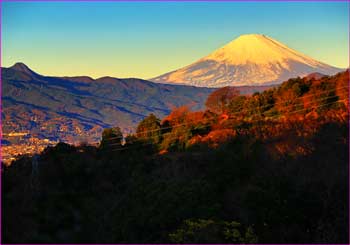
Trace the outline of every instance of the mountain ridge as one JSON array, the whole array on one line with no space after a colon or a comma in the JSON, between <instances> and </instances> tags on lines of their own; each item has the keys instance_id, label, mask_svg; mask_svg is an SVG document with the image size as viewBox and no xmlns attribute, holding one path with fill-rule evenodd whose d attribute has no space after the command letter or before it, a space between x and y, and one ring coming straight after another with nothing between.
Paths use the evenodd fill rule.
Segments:
<instances>
[{"instance_id":1,"label":"mountain ridge","mask_svg":"<svg viewBox=\"0 0 350 245\"><path fill-rule=\"evenodd\" d=\"M3 111L2 115L4 132L17 132L25 130L41 138L58 139L67 142L73 142L77 140L95 141L99 139L100 132L107 127L119 126L125 132L131 132L139 121L151 113L161 117L168 115L173 108L186 105L195 110L203 109L206 98L214 90L209 88L199 88L192 86L186 86L170 84L160 84L145 80L134 78L124 79L109 77L94 79L86 76L70 77L58 77L39 75L23 63L18 63L8 68L1 68L2 76ZM240 87L242 94L249 94L266 89L270 87Z\"/></svg>"}]
</instances>

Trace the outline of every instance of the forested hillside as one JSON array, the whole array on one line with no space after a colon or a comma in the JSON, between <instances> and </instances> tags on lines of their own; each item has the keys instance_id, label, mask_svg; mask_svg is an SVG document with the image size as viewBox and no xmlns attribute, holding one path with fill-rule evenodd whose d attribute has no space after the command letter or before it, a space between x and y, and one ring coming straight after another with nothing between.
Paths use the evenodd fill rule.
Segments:
<instances>
[{"instance_id":1,"label":"forested hillside","mask_svg":"<svg viewBox=\"0 0 350 245\"><path fill-rule=\"evenodd\" d=\"M290 79L279 86L254 95L240 95L235 88L225 87L211 93L206 102L206 110L194 112L185 107L176 108L167 116L161 119L152 114L139 123L135 134L123 137L119 127L104 129L99 147L84 145L77 147L62 143L48 148L39 156L22 158L3 168L2 183L2 227L3 243L267 243L349 243L349 217L349 146L348 107L349 71L332 76L296 78Z\"/></svg>"}]
</instances>

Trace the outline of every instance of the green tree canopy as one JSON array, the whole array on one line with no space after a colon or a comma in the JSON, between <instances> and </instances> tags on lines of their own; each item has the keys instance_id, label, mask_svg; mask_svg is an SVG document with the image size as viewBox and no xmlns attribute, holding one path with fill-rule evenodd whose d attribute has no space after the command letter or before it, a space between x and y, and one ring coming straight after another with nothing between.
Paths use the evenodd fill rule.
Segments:
<instances>
[{"instance_id":1,"label":"green tree canopy","mask_svg":"<svg viewBox=\"0 0 350 245\"><path fill-rule=\"evenodd\" d=\"M100 146L102 150L103 149L117 147L121 145L123 141L123 135L121 129L118 127L115 127L111 128L107 128L103 130L102 134L102 138Z\"/></svg>"},{"instance_id":2,"label":"green tree canopy","mask_svg":"<svg viewBox=\"0 0 350 245\"><path fill-rule=\"evenodd\" d=\"M150 114L149 116L144 119L139 123L137 127L136 134L139 139L147 141L151 141L156 144L160 142L161 138L161 130L160 119L157 118L154 114Z\"/></svg>"}]
</instances>

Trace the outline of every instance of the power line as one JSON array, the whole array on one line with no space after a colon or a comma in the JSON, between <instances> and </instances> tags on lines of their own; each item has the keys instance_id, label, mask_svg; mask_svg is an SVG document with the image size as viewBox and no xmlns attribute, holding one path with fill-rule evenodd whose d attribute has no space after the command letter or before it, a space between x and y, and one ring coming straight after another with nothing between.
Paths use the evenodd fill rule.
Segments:
<instances>
[{"instance_id":1,"label":"power line","mask_svg":"<svg viewBox=\"0 0 350 245\"><path fill-rule=\"evenodd\" d=\"M310 103L317 102L315 101L320 101L332 98L339 97L336 95L334 96L330 96L323 98L311 101ZM188 123L179 124L169 128L172 128L170 129L190 124L190 122L186 122ZM283 107L286 108L293 106L299 106L304 104L305 103L301 103L294 105L290 105ZM160 131L165 129L163 128L161 129L146 131L145 131L142 133L153 131ZM120 143L111 143L113 144L109 144L109 146L118 145L120 145ZM207 122L210 120L216 118L214 117L210 118L206 118ZM256 113L252 115L251 116L257 115L261 115L260 113ZM239 112L235 113L230 114L240 114L243 112ZM303 110L312 109L310 108L304 108L306 109L301 109ZM273 118L274 116L270 117L267 118Z\"/></svg>"},{"instance_id":2,"label":"power line","mask_svg":"<svg viewBox=\"0 0 350 245\"><path fill-rule=\"evenodd\" d=\"M155 144L152 142L146 142L139 145L130 146L124 147L119 147L105 152L119 151L127 149L134 148L146 145L153 144ZM345 101L348 101L348 99L343 99L345 100L340 100L333 102L322 104L313 108L314 109L322 107L328 105ZM305 109L295 110L290 112L284 113L287 114L292 114L303 111L310 109L311 108L303 108ZM275 116L269 117L269 119L276 118L274 117L278 117L281 115L277 115ZM169 138L172 140L175 139L178 139L178 137ZM253 120L255 121L251 121L249 122L259 121L261 120Z\"/></svg>"},{"instance_id":3,"label":"power line","mask_svg":"<svg viewBox=\"0 0 350 245\"><path fill-rule=\"evenodd\" d=\"M159 129L144 131L141 133L145 134L143 133L155 132L164 130L169 129L171 129L191 124L191 122L187 122L185 123L179 124L174 126L164 127ZM311 101L310 103L317 102L315 101L320 101L332 98L338 97L338 95L333 95L335 96L330 96L326 97ZM297 106L304 105L304 103L300 103L298 104L294 104L286 106L284 106L284 108L288 108L293 106ZM124 137L110 137L112 138L105 139L105 141L118 139L122 139ZM242 114L242 111L238 112L232 113L229 115L234 115L238 114L238 115ZM217 118L214 116L212 117L206 118L207 122L212 119L213 119ZM251 116L257 115L261 115L261 113L256 113L252 115ZM119 143L111 143L113 144L108 144L111 145L119 145ZM248 111L253 111L256 109L252 109ZM274 104L269 104L272 105Z\"/></svg>"},{"instance_id":4,"label":"power line","mask_svg":"<svg viewBox=\"0 0 350 245\"><path fill-rule=\"evenodd\" d=\"M271 106L273 106L283 104L287 102L291 102L294 100L289 100L278 103L274 103L266 104L265 105L256 107L249 110L243 109L243 110L239 112L231 113L231 115L241 114L243 112L255 111L256 109L265 108ZM172 128L184 126L189 124L189 122L185 122L187 123L179 124L172 126L164 127L159 129L144 131L141 133L147 133L160 131L168 129L172 129ZM337 88L323 91L319 93L307 95L305 96L295 98L295 100L306 98L317 95L333 91L337 90L338 89L347 88L350 86L345 86L343 87ZM104 140L106 140L106 141L118 139L122 139L125 137L121 136L119 137L112 137ZM336 95L332 96L329 97L339 97ZM296 106L294 105L287 105L290 106ZM213 119L215 119L215 117L210 118ZM323 98L321 99L325 99L327 98Z\"/></svg>"}]
</instances>

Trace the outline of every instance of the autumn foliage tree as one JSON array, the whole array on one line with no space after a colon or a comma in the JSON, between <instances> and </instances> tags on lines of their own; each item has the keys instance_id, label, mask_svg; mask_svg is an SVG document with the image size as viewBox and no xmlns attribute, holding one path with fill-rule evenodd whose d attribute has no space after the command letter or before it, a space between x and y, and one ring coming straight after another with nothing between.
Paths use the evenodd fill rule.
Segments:
<instances>
[{"instance_id":1,"label":"autumn foliage tree","mask_svg":"<svg viewBox=\"0 0 350 245\"><path fill-rule=\"evenodd\" d=\"M186 106L182 106L172 110L172 112L164 119L162 123L163 125L165 124L173 126L180 124L186 123L187 116L189 113L190 112L188 107Z\"/></svg>"},{"instance_id":2,"label":"autumn foliage tree","mask_svg":"<svg viewBox=\"0 0 350 245\"><path fill-rule=\"evenodd\" d=\"M239 96L239 92L236 88L232 87L224 87L215 91L209 95L207 100L206 102L206 106L209 110L218 114L222 114L227 112L229 108L229 106L231 102L235 97Z\"/></svg>"}]
</instances>

